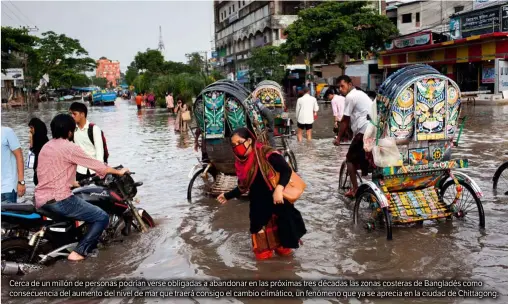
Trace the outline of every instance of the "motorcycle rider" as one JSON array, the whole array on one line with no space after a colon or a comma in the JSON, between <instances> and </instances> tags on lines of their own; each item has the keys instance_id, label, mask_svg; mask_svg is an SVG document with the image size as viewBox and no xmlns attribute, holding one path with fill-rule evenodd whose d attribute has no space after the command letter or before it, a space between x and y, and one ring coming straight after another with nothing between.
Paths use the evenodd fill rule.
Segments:
<instances>
[{"instance_id":1,"label":"motorcycle rider","mask_svg":"<svg viewBox=\"0 0 508 304\"><path fill-rule=\"evenodd\" d=\"M106 212L99 208L72 194L71 186L79 186L76 181L76 169L77 165L92 169L102 178L109 173L122 176L130 171L126 168L119 170L106 166L103 162L88 156L79 146L72 142L76 125L73 117L68 114L58 114L51 122L50 126L53 139L47 142L40 151L38 162L38 174L39 182L35 190L35 197L36 207L60 215L89 223L90 228L74 250L67 258L74 261L83 260L97 245L99 238L109 223L109 218Z\"/></svg>"}]
</instances>

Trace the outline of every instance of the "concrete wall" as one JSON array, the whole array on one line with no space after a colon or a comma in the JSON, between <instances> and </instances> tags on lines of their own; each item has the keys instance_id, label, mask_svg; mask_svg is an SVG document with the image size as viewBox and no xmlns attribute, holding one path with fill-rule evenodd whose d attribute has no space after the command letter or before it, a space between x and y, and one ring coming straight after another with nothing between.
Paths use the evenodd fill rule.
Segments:
<instances>
[{"instance_id":1,"label":"concrete wall","mask_svg":"<svg viewBox=\"0 0 508 304\"><path fill-rule=\"evenodd\" d=\"M463 11L468 11L472 9L473 2L470 0L466 1L421 1L409 4L402 5L397 8L397 26L401 35L404 35L427 29L431 29L443 31L448 31L449 20L449 16L455 13L455 7L463 6L464 7ZM411 23L402 23L402 16L405 14L412 14ZM416 23L416 13L420 13L420 22Z\"/></svg>"},{"instance_id":2,"label":"concrete wall","mask_svg":"<svg viewBox=\"0 0 508 304\"><path fill-rule=\"evenodd\" d=\"M342 69L336 64L333 64L329 65L325 65L321 67L322 74L322 78L327 79L341 76L342 74Z\"/></svg>"}]
</instances>

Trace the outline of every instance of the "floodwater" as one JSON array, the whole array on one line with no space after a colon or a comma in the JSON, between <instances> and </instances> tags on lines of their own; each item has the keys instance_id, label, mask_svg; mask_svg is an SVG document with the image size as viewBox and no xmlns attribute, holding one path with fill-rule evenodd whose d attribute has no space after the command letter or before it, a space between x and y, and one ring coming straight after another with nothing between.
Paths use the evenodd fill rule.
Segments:
<instances>
[{"instance_id":1,"label":"floodwater","mask_svg":"<svg viewBox=\"0 0 508 304\"><path fill-rule=\"evenodd\" d=\"M254 260L248 230L248 202L233 200L222 206L212 199L204 199L189 203L186 198L189 171L197 162L198 153L193 151L193 138L191 134L175 134L174 129L174 118L163 109L145 109L138 113L134 103L118 99L114 107L95 107L89 109L89 120L99 125L105 132L110 153L110 164L121 164L136 172L135 179L145 183L137 192L141 202L139 206L146 209L156 221L157 227L145 234L132 236L126 242L110 246L100 251L99 256L77 264L61 261L44 271L27 275L26 280L80 279L84 280L136 278L159 279L280 279L303 280L330 279L413 280L436 279L478 280L483 282L482 290L496 290L500 296L508 296L508 197L493 193L491 180L497 166L508 159L508 106L480 106L464 105L462 115L469 116L459 146L454 151L454 158L469 158L470 168L462 170L475 180L484 192L483 204L486 218L486 227L484 231L455 222L437 223L430 222L420 227L394 228L392 241L387 241L384 232L368 232L354 227L352 221L352 202L337 193L339 168L348 146L336 147L332 145L331 106L326 104L322 105L315 128L314 139L311 143L292 143L299 165L299 172L309 186L297 206L303 215L308 231L303 239L304 245L291 257L259 262ZM20 110L2 110L2 125L13 127L26 152L28 137L27 124L31 115L36 115L48 124L53 116L68 109L69 103L40 104L32 113ZM61 300L60 303L134 303L179 302L183 303L236 302L250 303L273 300L244 298L215 300L208 298L178 299L111 299L89 300ZM352 299L286 299L277 302L293 303L450 303L449 299L384 298ZM2 278L2 300L6 303L42 303L43 300L31 298L17 299L7 297L8 279ZM477 298L456 298L455 303L477 303ZM33 184L28 183L28 196L33 195ZM32 173L27 171L26 180L32 180Z\"/></svg>"}]
</instances>

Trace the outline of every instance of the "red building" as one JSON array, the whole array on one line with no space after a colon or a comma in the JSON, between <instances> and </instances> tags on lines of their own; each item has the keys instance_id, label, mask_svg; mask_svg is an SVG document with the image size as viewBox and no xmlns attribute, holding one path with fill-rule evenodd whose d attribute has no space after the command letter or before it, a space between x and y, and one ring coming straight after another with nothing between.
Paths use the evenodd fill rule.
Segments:
<instances>
[{"instance_id":1,"label":"red building","mask_svg":"<svg viewBox=\"0 0 508 304\"><path fill-rule=\"evenodd\" d=\"M110 82L112 87L117 87L117 82L120 78L120 65L119 61L112 61L102 56L97 62L96 75L97 78L106 78L108 81L108 87L110 86Z\"/></svg>"}]
</instances>

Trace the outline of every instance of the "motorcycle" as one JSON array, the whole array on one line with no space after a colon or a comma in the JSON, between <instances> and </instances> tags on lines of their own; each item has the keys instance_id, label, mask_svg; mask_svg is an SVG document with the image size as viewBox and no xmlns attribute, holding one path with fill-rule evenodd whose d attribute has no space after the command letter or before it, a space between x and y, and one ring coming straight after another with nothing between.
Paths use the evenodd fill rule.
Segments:
<instances>
[{"instance_id":1,"label":"motorcycle","mask_svg":"<svg viewBox=\"0 0 508 304\"><path fill-rule=\"evenodd\" d=\"M2 239L1 244L2 274L23 274L29 269L37 268L37 266L44 265L60 257L67 257L73 250L86 233L88 226L85 222L75 220L50 213L42 209L36 209L32 203L21 203L15 204L1 203L2 225ZM132 232L132 227L141 232L146 232L148 227L155 227L154 220L144 209L134 207L133 199L137 193L137 188L144 183L133 181L132 172L121 177L109 174L102 180L98 177L93 177L80 182L80 187L73 190L73 194L102 209L109 214L109 225L100 237L99 243L104 245L121 240Z\"/></svg>"}]
</instances>

